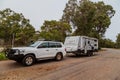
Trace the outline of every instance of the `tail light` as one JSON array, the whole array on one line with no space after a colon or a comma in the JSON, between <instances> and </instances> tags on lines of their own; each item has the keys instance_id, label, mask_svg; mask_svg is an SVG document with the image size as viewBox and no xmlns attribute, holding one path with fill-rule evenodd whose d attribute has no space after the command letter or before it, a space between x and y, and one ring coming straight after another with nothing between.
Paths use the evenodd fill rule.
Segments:
<instances>
[{"instance_id":1,"label":"tail light","mask_svg":"<svg viewBox=\"0 0 120 80\"><path fill-rule=\"evenodd\" d=\"M66 47L65 50L66 52Z\"/></svg>"}]
</instances>

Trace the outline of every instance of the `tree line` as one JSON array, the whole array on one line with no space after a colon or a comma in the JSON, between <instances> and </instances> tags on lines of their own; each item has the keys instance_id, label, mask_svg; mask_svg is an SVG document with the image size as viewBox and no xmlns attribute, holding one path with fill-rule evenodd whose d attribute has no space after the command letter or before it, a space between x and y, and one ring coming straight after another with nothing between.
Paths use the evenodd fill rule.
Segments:
<instances>
[{"instance_id":1,"label":"tree line","mask_svg":"<svg viewBox=\"0 0 120 80\"><path fill-rule=\"evenodd\" d=\"M30 20L25 18L23 14L21 13L17 13L14 11L8 8L4 10L0 10L0 41L2 41L5 43L2 45L11 45L14 43L15 47L16 46L28 45L31 41L35 41L41 38L43 38L47 40L62 41L63 43L66 36L76 35L94 37L99 39L99 42L100 46L105 47L120 47L120 34L118 34L117 38L116 43L109 39L103 39L105 33L111 23L111 18L115 15L115 11L111 5L107 5L102 1L97 2L93 2L89 0L69 0L67 4L66 2L66 6L64 10L63 11L63 16L62 14L60 21L52 20L51 21L45 20L42 26L39 27L41 27L40 31L36 31L39 33L36 33L35 28L30 24Z\"/></svg>"}]
</instances>

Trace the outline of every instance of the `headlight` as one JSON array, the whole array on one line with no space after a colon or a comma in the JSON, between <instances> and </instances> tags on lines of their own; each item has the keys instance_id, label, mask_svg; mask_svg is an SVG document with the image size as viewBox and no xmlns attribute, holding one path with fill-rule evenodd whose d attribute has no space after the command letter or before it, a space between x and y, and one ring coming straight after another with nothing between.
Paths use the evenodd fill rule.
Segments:
<instances>
[{"instance_id":1,"label":"headlight","mask_svg":"<svg viewBox=\"0 0 120 80\"><path fill-rule=\"evenodd\" d=\"M25 51L26 50L19 50L17 48L14 54L15 55L23 54Z\"/></svg>"},{"instance_id":2,"label":"headlight","mask_svg":"<svg viewBox=\"0 0 120 80\"><path fill-rule=\"evenodd\" d=\"M20 50L20 52L21 54L25 52L25 50Z\"/></svg>"},{"instance_id":3,"label":"headlight","mask_svg":"<svg viewBox=\"0 0 120 80\"><path fill-rule=\"evenodd\" d=\"M19 55L20 54L20 50L16 49L14 55Z\"/></svg>"},{"instance_id":4,"label":"headlight","mask_svg":"<svg viewBox=\"0 0 120 80\"><path fill-rule=\"evenodd\" d=\"M17 48L15 55L18 55L24 53L24 50L18 50Z\"/></svg>"}]
</instances>

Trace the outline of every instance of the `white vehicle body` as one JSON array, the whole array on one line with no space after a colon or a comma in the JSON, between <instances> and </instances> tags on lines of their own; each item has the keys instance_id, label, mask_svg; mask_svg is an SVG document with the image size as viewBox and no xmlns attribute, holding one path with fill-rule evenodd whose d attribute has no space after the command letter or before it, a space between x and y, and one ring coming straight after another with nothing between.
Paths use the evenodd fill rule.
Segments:
<instances>
[{"instance_id":1,"label":"white vehicle body","mask_svg":"<svg viewBox=\"0 0 120 80\"><path fill-rule=\"evenodd\" d=\"M89 52L94 52L98 50L98 39L85 36L69 36L71 37L66 37L64 44L66 48L66 52L69 53L82 54L87 54Z\"/></svg>"},{"instance_id":2,"label":"white vehicle body","mask_svg":"<svg viewBox=\"0 0 120 80\"><path fill-rule=\"evenodd\" d=\"M16 61L21 60L22 61L26 55L33 55L35 60L47 59L51 58L55 58L58 53L62 55L60 56L64 57L66 54L65 48L63 44L62 43L62 42L47 41L38 41L28 47L17 47L10 49L12 50L8 52L7 55L8 58Z\"/></svg>"}]
</instances>

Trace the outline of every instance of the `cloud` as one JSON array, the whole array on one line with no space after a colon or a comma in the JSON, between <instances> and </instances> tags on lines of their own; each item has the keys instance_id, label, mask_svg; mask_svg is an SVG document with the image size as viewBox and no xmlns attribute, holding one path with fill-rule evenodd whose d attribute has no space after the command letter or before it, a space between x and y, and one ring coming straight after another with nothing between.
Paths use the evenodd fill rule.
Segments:
<instances>
[{"instance_id":1,"label":"cloud","mask_svg":"<svg viewBox=\"0 0 120 80\"><path fill-rule=\"evenodd\" d=\"M44 20L59 20L61 17L63 13L63 8L64 10L65 5L67 2L67 0L28 0L30 1L26 0L4 0L3 8L2 6L0 9L2 9L9 8L15 11L15 12L22 13L23 13L23 14L26 18L30 19L31 23L37 30L41 28L39 27L43 24Z\"/></svg>"},{"instance_id":2,"label":"cloud","mask_svg":"<svg viewBox=\"0 0 120 80\"><path fill-rule=\"evenodd\" d=\"M59 20L61 17L63 13L63 9L65 8L65 4L69 1L67 0L0 0L0 9L10 8L11 9L18 13L23 13L23 14L26 18L30 19L31 23L36 29L37 30L39 30L41 25L43 24L44 20ZM116 12L115 16L111 19L111 24L105 35L106 37L111 39L115 41L116 37L117 34L120 33L120 27L119 29L120 19L120 4L119 6L120 0L90 0L95 2L100 1L104 1L106 5L107 4L112 5Z\"/></svg>"}]
</instances>

